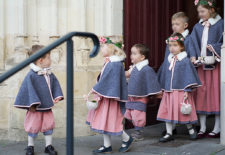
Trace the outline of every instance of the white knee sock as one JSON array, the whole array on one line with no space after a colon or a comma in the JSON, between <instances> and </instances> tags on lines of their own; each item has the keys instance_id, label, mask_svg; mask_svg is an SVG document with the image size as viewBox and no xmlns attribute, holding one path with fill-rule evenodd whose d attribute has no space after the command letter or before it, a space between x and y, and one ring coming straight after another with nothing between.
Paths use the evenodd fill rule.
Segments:
<instances>
[{"instance_id":1,"label":"white knee sock","mask_svg":"<svg viewBox=\"0 0 225 155\"><path fill-rule=\"evenodd\" d=\"M129 139L130 137L124 130L122 136L122 141L127 142Z\"/></svg>"},{"instance_id":2,"label":"white knee sock","mask_svg":"<svg viewBox=\"0 0 225 155\"><path fill-rule=\"evenodd\" d=\"M126 142L129 141L130 137L124 130L122 136L122 141ZM123 145L122 143L122 147L125 147L124 143Z\"/></svg>"},{"instance_id":3,"label":"white knee sock","mask_svg":"<svg viewBox=\"0 0 225 155\"><path fill-rule=\"evenodd\" d=\"M167 133L171 134L172 136L173 124L171 123L166 122L166 129ZM167 134L163 137L165 138L169 137Z\"/></svg>"},{"instance_id":4,"label":"white knee sock","mask_svg":"<svg viewBox=\"0 0 225 155\"><path fill-rule=\"evenodd\" d=\"M189 133L189 134L194 134L194 129L191 129L192 128L192 125L190 124L185 125L186 125ZM191 130L190 129L191 129Z\"/></svg>"},{"instance_id":5,"label":"white knee sock","mask_svg":"<svg viewBox=\"0 0 225 155\"><path fill-rule=\"evenodd\" d=\"M109 135L103 134L104 146L107 148L111 146L111 136Z\"/></svg>"},{"instance_id":6,"label":"white knee sock","mask_svg":"<svg viewBox=\"0 0 225 155\"><path fill-rule=\"evenodd\" d=\"M28 146L34 146L34 138L30 136L28 136Z\"/></svg>"},{"instance_id":7,"label":"white knee sock","mask_svg":"<svg viewBox=\"0 0 225 155\"><path fill-rule=\"evenodd\" d=\"M48 145L52 145L52 135L45 135L46 148Z\"/></svg>"},{"instance_id":8,"label":"white knee sock","mask_svg":"<svg viewBox=\"0 0 225 155\"><path fill-rule=\"evenodd\" d=\"M215 123L214 128L212 132L217 133L221 132L220 131L220 116L219 115L215 115Z\"/></svg>"},{"instance_id":9,"label":"white knee sock","mask_svg":"<svg viewBox=\"0 0 225 155\"><path fill-rule=\"evenodd\" d=\"M200 131L205 132L206 130L206 115L199 115L200 123Z\"/></svg>"}]
</instances>

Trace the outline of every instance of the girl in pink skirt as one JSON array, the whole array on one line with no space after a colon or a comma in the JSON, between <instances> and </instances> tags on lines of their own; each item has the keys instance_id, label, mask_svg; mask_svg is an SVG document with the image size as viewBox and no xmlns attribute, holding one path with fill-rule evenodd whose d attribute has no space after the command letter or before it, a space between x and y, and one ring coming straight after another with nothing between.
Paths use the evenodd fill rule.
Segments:
<instances>
[{"instance_id":1,"label":"girl in pink skirt","mask_svg":"<svg viewBox=\"0 0 225 155\"><path fill-rule=\"evenodd\" d=\"M193 89L201 85L201 83L196 71L193 65L187 56L187 53L183 50L185 50L184 45L184 40L183 36L179 33L175 33L166 40L169 45L169 49L170 53L167 60L165 64L166 69L165 74L160 74L164 76L159 78L161 79L160 83L162 88L164 92L157 116L157 120L166 122L166 128L167 134L161 138L160 137L160 142L165 142L170 141L174 139L172 132L173 124L186 124L189 131L190 137L193 140L197 138L197 134L195 130L191 125L197 123L197 118L194 101L193 99L192 92ZM191 104L192 110L190 114L185 114L181 113L181 104L184 100L186 104Z\"/></svg>"},{"instance_id":2,"label":"girl in pink skirt","mask_svg":"<svg viewBox=\"0 0 225 155\"><path fill-rule=\"evenodd\" d=\"M224 20L216 13L216 5L214 0L196 0L195 3L200 19L199 23L195 25L191 34L189 43L188 48L190 49L192 62L196 65L198 74L203 86L197 89L195 101L196 105L197 114L199 114L200 124L201 128L198 134L198 138L202 138L207 137L215 138L220 136L220 75L220 60L221 48L223 41L224 24ZM208 134L206 132L206 115L215 115L215 123L213 131ZM205 59L210 58L207 56L214 56L212 61L210 63Z\"/></svg>"},{"instance_id":3,"label":"girl in pink skirt","mask_svg":"<svg viewBox=\"0 0 225 155\"><path fill-rule=\"evenodd\" d=\"M122 61L124 60L126 56L123 50L121 49L122 45L120 42L114 43L109 38L105 38L101 37L100 41L102 44L102 54L105 58L105 63L101 72L98 78L97 84L93 87L92 92L96 97L98 101L98 107L94 110L90 110L88 114L87 122L90 126L92 131L99 133L103 135L104 144L100 148L93 151L93 153L112 153L111 140L111 136L115 136L122 135L122 145L118 152L124 152L128 151L130 147L133 140L123 129L123 125L122 122L124 118L123 116L121 106L128 100L127 86L124 69Z\"/></svg>"},{"instance_id":4,"label":"girl in pink skirt","mask_svg":"<svg viewBox=\"0 0 225 155\"><path fill-rule=\"evenodd\" d=\"M63 99L62 91L59 83L57 79L53 73L51 73L50 66L51 64L50 53L48 53L30 65L31 70L30 71L25 78L22 84L16 99L14 106L18 108L26 109L27 111L24 123L25 130L28 134L28 145L26 149L26 155L34 155L34 140L37 136L39 132L42 132L45 136L46 145L45 149L45 153L52 155L57 155L57 153L52 145L52 138L53 130L55 126L54 116L52 110L53 105ZM45 46L38 45L34 45L29 53L30 56L35 53Z\"/></svg>"}]
</instances>

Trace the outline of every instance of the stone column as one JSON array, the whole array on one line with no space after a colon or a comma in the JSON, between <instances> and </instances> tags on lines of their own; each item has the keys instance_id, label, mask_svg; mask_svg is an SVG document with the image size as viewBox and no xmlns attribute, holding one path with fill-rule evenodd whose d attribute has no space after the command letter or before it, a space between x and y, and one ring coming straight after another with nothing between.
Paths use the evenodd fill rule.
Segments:
<instances>
[{"instance_id":1,"label":"stone column","mask_svg":"<svg viewBox=\"0 0 225 155\"><path fill-rule=\"evenodd\" d=\"M3 23L0 26L0 74L2 69L3 71L4 69L4 61L5 53L4 55L5 51L5 46L4 42L5 38L5 31L4 33L5 29L5 5L4 0L0 0L0 23Z\"/></svg>"}]
</instances>

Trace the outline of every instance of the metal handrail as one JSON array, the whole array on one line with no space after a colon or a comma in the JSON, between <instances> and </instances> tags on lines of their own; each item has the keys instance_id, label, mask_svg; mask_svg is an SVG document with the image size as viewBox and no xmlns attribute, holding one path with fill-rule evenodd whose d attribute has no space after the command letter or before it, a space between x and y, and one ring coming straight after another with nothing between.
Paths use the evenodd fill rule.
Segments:
<instances>
[{"instance_id":1,"label":"metal handrail","mask_svg":"<svg viewBox=\"0 0 225 155\"><path fill-rule=\"evenodd\" d=\"M0 83L2 82L16 73L24 68L31 63L40 58L47 53L58 46L64 43L65 42L67 42L67 99L67 120L66 141L66 154L69 155L73 155L74 153L74 136L73 129L74 125L73 116L74 118L73 109L73 87L74 89L73 80L73 74L74 70L73 65L73 41L72 39L74 36L85 37L91 38L94 44L93 50L92 51L89 56L94 57L98 54L99 48L100 47L98 38L95 34L86 32L70 32L42 49L35 54L30 57L4 73L0 76Z\"/></svg>"}]
</instances>

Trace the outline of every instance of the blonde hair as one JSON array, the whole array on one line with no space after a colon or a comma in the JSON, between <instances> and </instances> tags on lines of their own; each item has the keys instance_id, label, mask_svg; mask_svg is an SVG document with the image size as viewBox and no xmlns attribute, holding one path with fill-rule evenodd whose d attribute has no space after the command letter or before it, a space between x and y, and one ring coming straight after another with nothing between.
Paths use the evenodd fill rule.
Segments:
<instances>
[{"instance_id":1,"label":"blonde hair","mask_svg":"<svg viewBox=\"0 0 225 155\"><path fill-rule=\"evenodd\" d=\"M125 59L126 58L126 54L123 49L123 46L122 49L118 47L113 44L107 44L109 43L105 44L106 45L107 45L109 49L111 54L114 55L121 57L123 57ZM121 42L122 44L123 40L123 37L119 36L108 36L112 42L116 43L117 42Z\"/></svg>"},{"instance_id":2,"label":"blonde hair","mask_svg":"<svg viewBox=\"0 0 225 155\"><path fill-rule=\"evenodd\" d=\"M108 50L109 49L111 54L114 55L121 57L123 57L125 60L126 56L126 55L124 51L118 47L113 44L105 44L108 46Z\"/></svg>"},{"instance_id":3,"label":"blonde hair","mask_svg":"<svg viewBox=\"0 0 225 155\"><path fill-rule=\"evenodd\" d=\"M182 18L186 24L187 23L189 22L189 17L183 12L178 12L174 14L173 13L172 20L174 20L178 18Z\"/></svg>"}]
</instances>

